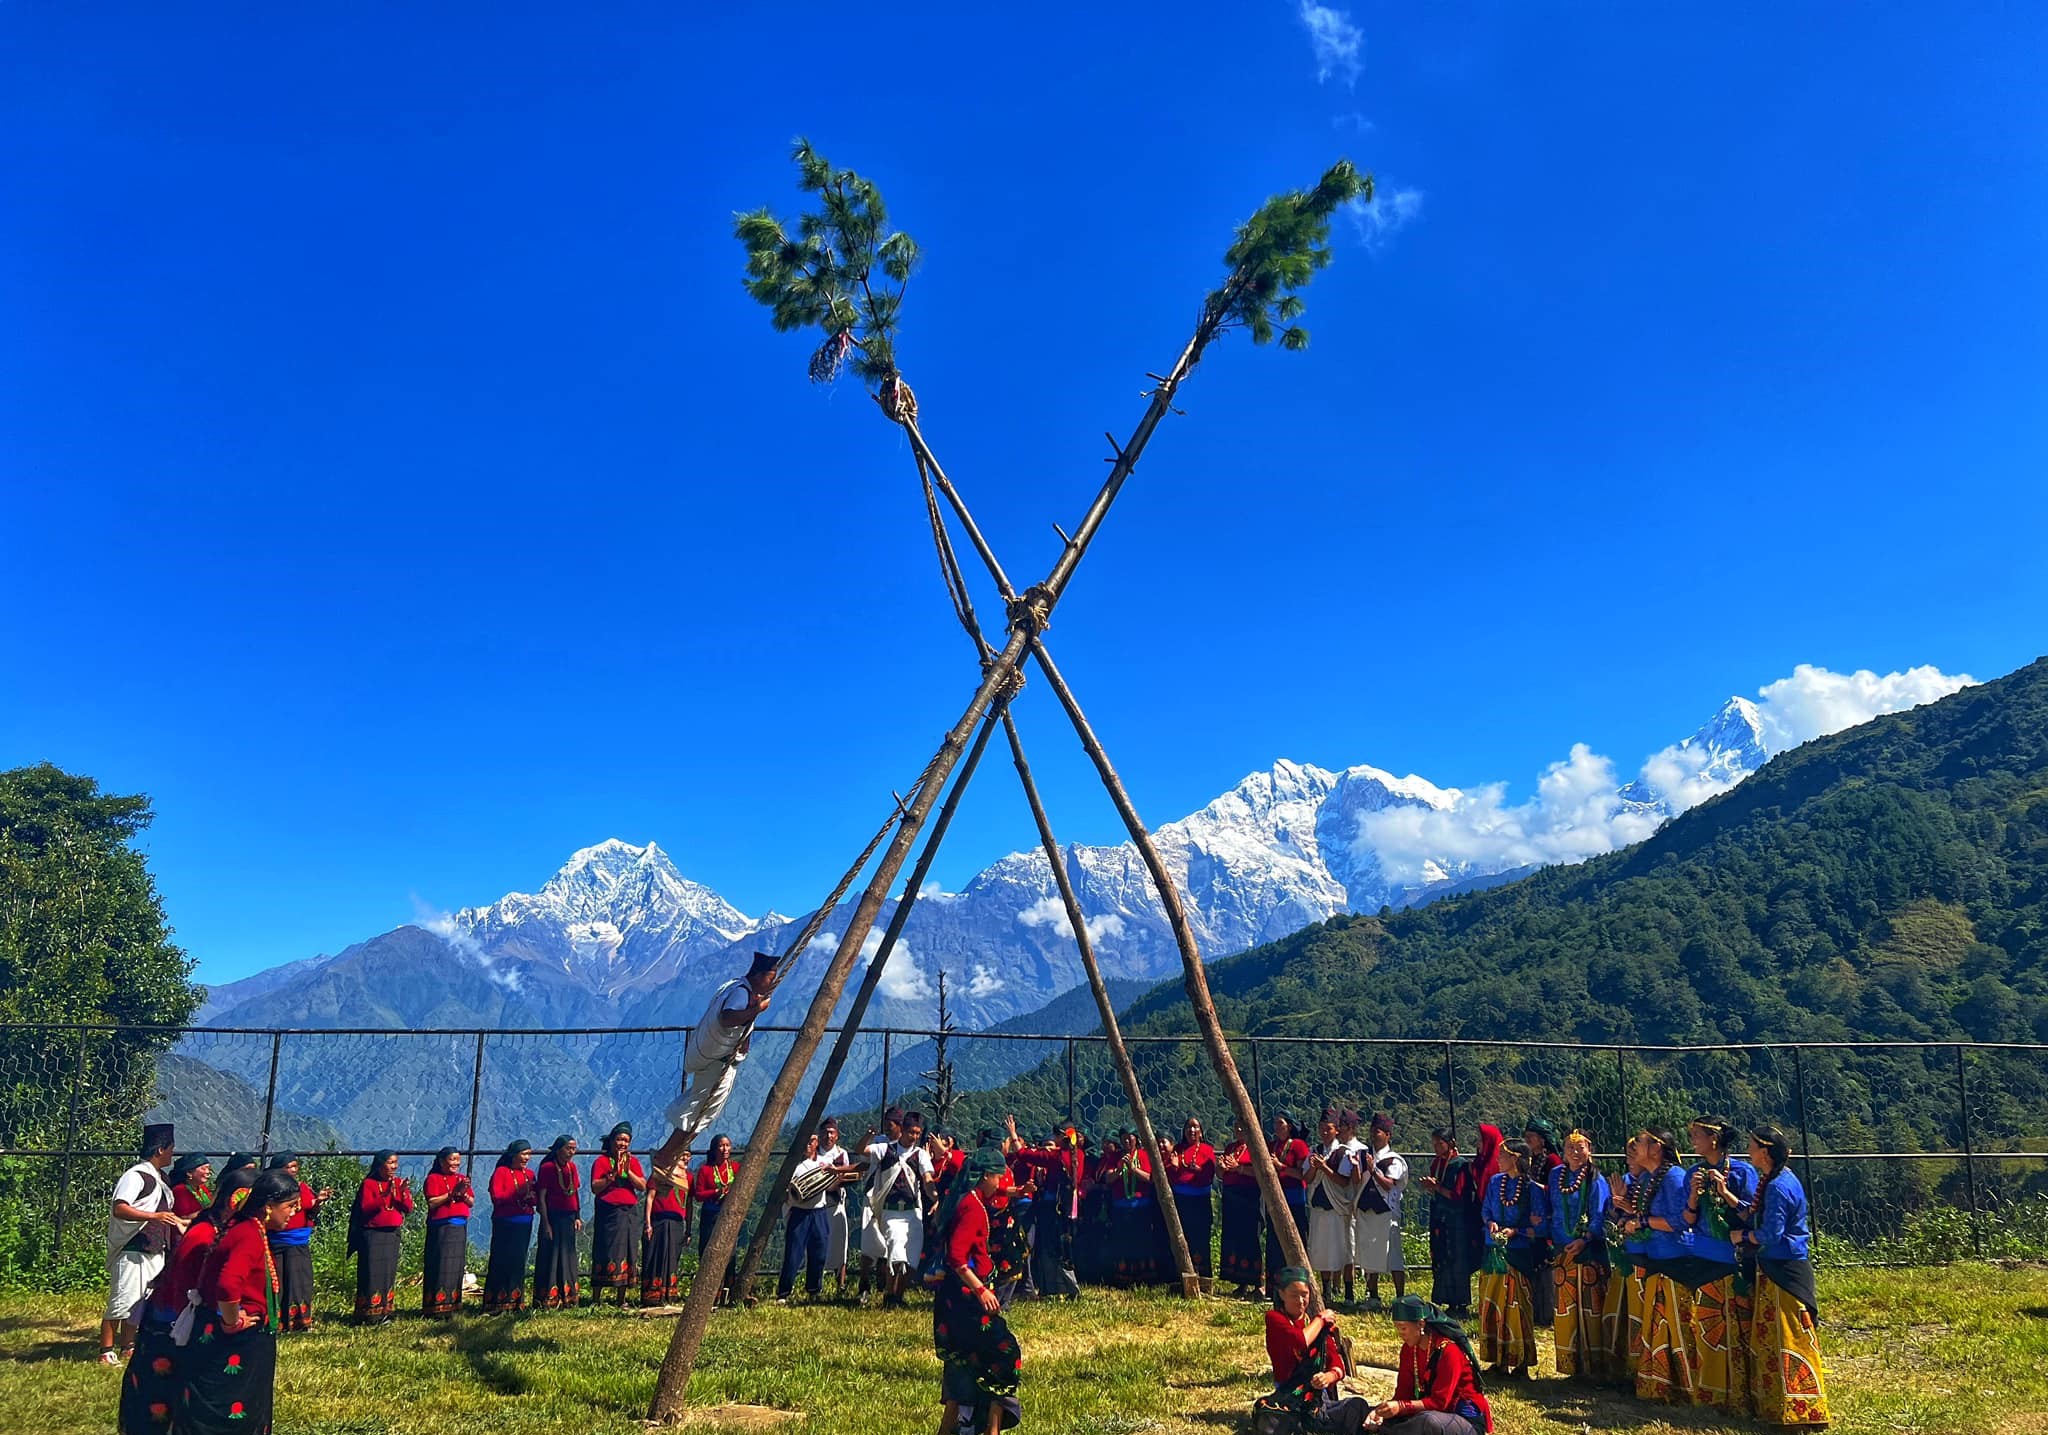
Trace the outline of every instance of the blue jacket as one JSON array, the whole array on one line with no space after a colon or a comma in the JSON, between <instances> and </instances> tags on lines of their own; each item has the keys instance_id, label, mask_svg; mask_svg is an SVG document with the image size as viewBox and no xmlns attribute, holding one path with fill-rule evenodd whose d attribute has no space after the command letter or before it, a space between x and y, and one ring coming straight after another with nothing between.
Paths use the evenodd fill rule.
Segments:
<instances>
[{"instance_id":1,"label":"blue jacket","mask_svg":"<svg viewBox=\"0 0 2048 1435\"><path fill-rule=\"evenodd\" d=\"M1540 1233L1548 1229L1548 1205L1544 1188L1525 1178L1511 1178L1505 1173L1496 1173L1489 1181L1482 1209L1483 1218L1487 1225L1487 1242L1492 1245L1491 1226L1513 1224L1516 1232L1506 1244L1512 1249L1527 1249L1535 1240L1525 1232L1532 1226ZM1511 1209L1503 1194L1509 1180L1516 1181L1519 1187L1518 1210Z\"/></svg>"},{"instance_id":2,"label":"blue jacket","mask_svg":"<svg viewBox=\"0 0 2048 1435\"><path fill-rule=\"evenodd\" d=\"M1694 1234L1687 1223L1686 1212L1688 1180L1683 1168L1674 1166L1642 1179L1659 1183L1644 1218L1662 1218L1673 1227L1672 1231L1650 1229L1644 1253L1650 1260L1670 1260L1692 1254Z\"/></svg>"},{"instance_id":3,"label":"blue jacket","mask_svg":"<svg viewBox=\"0 0 2048 1435\"><path fill-rule=\"evenodd\" d=\"M1799 1180L1789 1168L1781 1171L1764 1187L1762 1204L1753 1222L1758 1254L1765 1259L1785 1261L1810 1258L1810 1233L1807 1197Z\"/></svg>"},{"instance_id":4,"label":"blue jacket","mask_svg":"<svg viewBox=\"0 0 2048 1435\"><path fill-rule=\"evenodd\" d=\"M1605 1178L1589 1166L1575 1194L1567 1195L1563 1188L1564 1179L1569 1173L1569 1167L1554 1168L1550 1174L1546 1201L1549 1220L1549 1239L1560 1248L1582 1238L1587 1239L1589 1247L1604 1245L1604 1218L1609 1199L1609 1187Z\"/></svg>"},{"instance_id":5,"label":"blue jacket","mask_svg":"<svg viewBox=\"0 0 2048 1435\"><path fill-rule=\"evenodd\" d=\"M1732 1239L1718 1236L1711 1227L1712 1215L1717 1209L1726 1212L1705 1182L1706 1162L1692 1166L1687 1175L1688 1199L1698 1210L1691 1254L1722 1264L1736 1264L1736 1253ZM1731 1193L1745 1206L1754 1201L1760 1178L1754 1167L1747 1160L1731 1160L1726 1171L1726 1181Z\"/></svg>"}]
</instances>

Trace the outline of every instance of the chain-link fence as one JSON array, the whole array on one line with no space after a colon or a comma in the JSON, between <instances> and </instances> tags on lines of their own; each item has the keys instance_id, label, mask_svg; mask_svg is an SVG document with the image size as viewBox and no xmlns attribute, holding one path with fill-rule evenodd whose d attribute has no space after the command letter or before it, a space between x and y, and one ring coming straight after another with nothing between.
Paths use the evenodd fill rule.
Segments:
<instances>
[{"instance_id":1,"label":"chain-link fence","mask_svg":"<svg viewBox=\"0 0 2048 1435\"><path fill-rule=\"evenodd\" d=\"M1706 1113L1785 1129L1809 1192L1823 1262L1920 1264L1962 1257L2048 1257L2048 1046L1874 1043L1736 1045L1681 1048L1344 1037L1334 1034L1234 1039L1234 1060L1267 1128L1283 1112L1313 1129L1326 1106L1386 1113L1417 1176L1429 1166L1431 1131L1450 1129L1468 1151L1483 1121L1516 1135L1533 1116L1586 1131L1611 1170L1629 1136L1648 1127L1683 1134L1689 1120ZM107 1197L144 1119L176 1122L181 1150L359 1157L392 1148L415 1178L442 1145L465 1151L473 1168L516 1138L544 1146L560 1133L574 1136L588 1157L616 1121L634 1122L643 1154L661 1133L660 1112L676 1089L687 1029L474 1030L109 1028L52 1025L0 1027L0 1280L98 1265ZM1132 1123L1127 1094L1102 1037L890 1030L856 1032L827 1104L849 1148L874 1135L888 1106L917 1107L969 1145L1014 1121L1028 1140L1073 1123L1100 1141ZM1232 1110L1196 1037L1134 1036L1129 1042L1140 1090L1158 1134L1176 1140L1191 1117L1219 1147L1231 1135ZM791 1051L793 1028L758 1028L722 1128L743 1149L767 1089ZM1425 1256L1426 1201L1418 1189L1403 1210L1413 1265ZM822 1056L798 1091L797 1116L807 1108ZM780 1231L770 1231L767 1270L780 1262Z\"/></svg>"}]
</instances>

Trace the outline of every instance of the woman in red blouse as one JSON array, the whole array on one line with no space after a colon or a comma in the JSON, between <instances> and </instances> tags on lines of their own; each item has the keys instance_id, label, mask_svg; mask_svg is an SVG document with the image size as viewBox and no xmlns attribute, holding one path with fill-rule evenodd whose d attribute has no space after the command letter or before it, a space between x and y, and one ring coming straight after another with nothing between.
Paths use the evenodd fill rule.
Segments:
<instances>
[{"instance_id":1,"label":"woman in red blouse","mask_svg":"<svg viewBox=\"0 0 2048 1435\"><path fill-rule=\"evenodd\" d=\"M386 1323L395 1315L393 1301L399 1255L401 1225L415 1206L409 1183L397 1171L397 1154L388 1150L380 1152L371 1161L369 1173L360 1185L351 1212L349 1249L357 1256L357 1286L353 1318L359 1323Z\"/></svg>"},{"instance_id":2,"label":"woman in red blouse","mask_svg":"<svg viewBox=\"0 0 2048 1435\"><path fill-rule=\"evenodd\" d=\"M196 1293L205 1258L240 1202L236 1198L252 1185L258 1173L252 1167L226 1175L209 1205L195 1213L171 1255L142 1312L137 1340L124 1377L117 1417L118 1435L162 1435L181 1399L184 1384L177 1368L184 1352L175 1339L175 1325L188 1306L197 1314Z\"/></svg>"},{"instance_id":3,"label":"woman in red blouse","mask_svg":"<svg viewBox=\"0 0 2048 1435\"><path fill-rule=\"evenodd\" d=\"M195 1216L211 1202L213 1193L208 1184L212 1173L211 1157L195 1153L179 1157L172 1167L168 1177L173 1199L173 1213L188 1220Z\"/></svg>"},{"instance_id":4,"label":"woman in red blouse","mask_svg":"<svg viewBox=\"0 0 2048 1435\"><path fill-rule=\"evenodd\" d=\"M1126 1130L1120 1133L1121 1149L1114 1164L1103 1175L1110 1197L1109 1229L1115 1282L1120 1285L1152 1285L1160 1282L1172 1266L1153 1182L1150 1156L1141 1148L1136 1131Z\"/></svg>"},{"instance_id":5,"label":"woman in red blouse","mask_svg":"<svg viewBox=\"0 0 2048 1435\"><path fill-rule=\"evenodd\" d=\"M1390 1310L1402 1342L1395 1398L1376 1406L1373 1412L1385 1429L1403 1435L1485 1435L1492 1430L1491 1410L1480 1383L1478 1364L1464 1330L1437 1307L1417 1296L1403 1295Z\"/></svg>"},{"instance_id":6,"label":"woman in red blouse","mask_svg":"<svg viewBox=\"0 0 2048 1435\"><path fill-rule=\"evenodd\" d=\"M576 1166L577 1142L567 1134L557 1136L537 1172L539 1231L534 1272L534 1306L538 1309L576 1308L580 1300L580 1274L578 1265L577 1236L581 1229L581 1177Z\"/></svg>"},{"instance_id":7,"label":"woman in red blouse","mask_svg":"<svg viewBox=\"0 0 2048 1435\"><path fill-rule=\"evenodd\" d=\"M278 1330L282 1314L282 1289L266 1235L285 1228L299 1207L298 1181L276 1169L256 1177L239 1212L212 1244L202 1264L196 1287L199 1297L192 1339L177 1362L184 1387L175 1413L179 1435L271 1435Z\"/></svg>"},{"instance_id":8,"label":"woman in red blouse","mask_svg":"<svg viewBox=\"0 0 2048 1435\"><path fill-rule=\"evenodd\" d=\"M279 1153L271 1158L266 1169L282 1171L298 1182L301 1200L298 1211L284 1229L270 1236L273 1262L277 1265L284 1295L283 1331L301 1332L313 1329L314 1271L309 1246L322 1204L333 1195L328 1189L317 1192L302 1178L300 1157L294 1153Z\"/></svg>"},{"instance_id":9,"label":"woman in red blouse","mask_svg":"<svg viewBox=\"0 0 2048 1435\"><path fill-rule=\"evenodd\" d=\"M1306 1429L1356 1435L1364 1426L1372 1408L1363 1397L1340 1397L1341 1382L1347 1373L1335 1313L1328 1310L1310 1316L1312 1274L1305 1267L1291 1266L1275 1272L1276 1304L1265 1316L1265 1340L1276 1390L1258 1404L1293 1413Z\"/></svg>"},{"instance_id":10,"label":"woman in red blouse","mask_svg":"<svg viewBox=\"0 0 2048 1435\"><path fill-rule=\"evenodd\" d=\"M1300 1134L1303 1128L1290 1116L1281 1113L1275 1119L1273 1132L1268 1142L1286 1205L1284 1218L1292 1221L1298 1238L1306 1242L1307 1213L1304 1169L1310 1155L1310 1148ZM1274 1212L1266 1211L1266 1270L1270 1282L1286 1262Z\"/></svg>"},{"instance_id":11,"label":"woman in red blouse","mask_svg":"<svg viewBox=\"0 0 2048 1435\"><path fill-rule=\"evenodd\" d=\"M731 1156L732 1144L728 1136L720 1134L713 1137L708 1154L692 1178L692 1195L697 1208L699 1269L698 1279L706 1278L702 1260L705 1248L722 1209L725 1193L738 1173L740 1163ZM717 1278L720 1282L719 1303L730 1303L730 1290L724 1284L726 1273L720 1273Z\"/></svg>"},{"instance_id":12,"label":"woman in red blouse","mask_svg":"<svg viewBox=\"0 0 2048 1435\"><path fill-rule=\"evenodd\" d=\"M1186 1118L1179 1144L1167 1147L1166 1155L1176 1208L1196 1274L1206 1282L1213 1277L1211 1248L1214 1225L1214 1189L1217 1173L1217 1157L1214 1148L1206 1142L1201 1121L1193 1116Z\"/></svg>"},{"instance_id":13,"label":"woman in red blouse","mask_svg":"<svg viewBox=\"0 0 2048 1435\"><path fill-rule=\"evenodd\" d=\"M595 1201L595 1224L592 1254L593 1303L599 1302L607 1289L615 1291L618 1305L623 1308L637 1275L637 1242L644 1219L638 1205L647 1185L644 1167L630 1152L632 1127L622 1121L607 1135L603 1152L593 1160L590 1185Z\"/></svg>"},{"instance_id":14,"label":"woman in red blouse","mask_svg":"<svg viewBox=\"0 0 2048 1435\"><path fill-rule=\"evenodd\" d=\"M648 1198L643 1230L644 1244L641 1265L641 1298L643 1306L656 1307L673 1304L679 1294L679 1266L688 1231L690 1189L686 1187L663 1187Z\"/></svg>"},{"instance_id":15,"label":"woman in red blouse","mask_svg":"<svg viewBox=\"0 0 2048 1435\"><path fill-rule=\"evenodd\" d=\"M995 1199L1007 1172L1007 1162L998 1147L984 1146L967 1156L937 1220L944 1255L944 1270L934 1294L934 1347L943 1364L941 1433L992 1435L1022 1421L1017 1396L1022 1354L1006 1323L992 1279L995 1267L989 1248L990 1226L989 1203Z\"/></svg>"},{"instance_id":16,"label":"woman in red blouse","mask_svg":"<svg viewBox=\"0 0 2048 1435\"><path fill-rule=\"evenodd\" d=\"M475 1198L470 1176L461 1170L462 1156L454 1147L442 1147L421 1187L427 1210L427 1231L423 1278L423 1307L427 1315L451 1315L460 1309L464 1293L469 1218Z\"/></svg>"},{"instance_id":17,"label":"woman in red blouse","mask_svg":"<svg viewBox=\"0 0 2048 1435\"><path fill-rule=\"evenodd\" d=\"M490 1247L482 1295L485 1314L511 1313L522 1309L525 1302L524 1281L538 1198L535 1176L530 1168L532 1144L520 1138L508 1144L498 1159L488 1187L493 1202Z\"/></svg>"},{"instance_id":18,"label":"woman in red blouse","mask_svg":"<svg viewBox=\"0 0 2048 1435\"><path fill-rule=\"evenodd\" d=\"M1250 1148L1241 1124L1234 1123L1230 1143L1215 1157L1221 1204L1220 1278L1235 1283L1238 1297L1257 1295L1264 1281L1260 1240L1261 1207L1257 1179L1252 1170Z\"/></svg>"}]
</instances>

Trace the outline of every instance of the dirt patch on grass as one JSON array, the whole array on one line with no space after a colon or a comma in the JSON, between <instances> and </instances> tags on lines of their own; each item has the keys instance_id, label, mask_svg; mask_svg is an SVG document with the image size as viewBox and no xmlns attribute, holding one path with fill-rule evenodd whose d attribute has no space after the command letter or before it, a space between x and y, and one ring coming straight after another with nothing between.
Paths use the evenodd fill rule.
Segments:
<instances>
[{"instance_id":1,"label":"dirt patch on grass","mask_svg":"<svg viewBox=\"0 0 2048 1435\"><path fill-rule=\"evenodd\" d=\"M801 1412L754 1405L728 1404L686 1411L679 1428L727 1432L752 1432L773 1430L802 1418ZM649 1430L675 1428L650 1425Z\"/></svg>"}]
</instances>

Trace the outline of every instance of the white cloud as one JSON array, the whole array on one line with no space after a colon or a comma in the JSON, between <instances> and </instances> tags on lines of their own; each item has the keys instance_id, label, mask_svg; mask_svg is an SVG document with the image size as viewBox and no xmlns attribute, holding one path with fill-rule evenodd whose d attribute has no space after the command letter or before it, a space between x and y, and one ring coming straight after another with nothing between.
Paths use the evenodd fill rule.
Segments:
<instances>
[{"instance_id":1,"label":"white cloud","mask_svg":"<svg viewBox=\"0 0 2048 1435\"><path fill-rule=\"evenodd\" d=\"M1975 683L1969 675L1947 675L1929 664L1880 676L1867 669L1845 675L1802 663L1789 676L1763 686L1758 695L1768 748L1774 753L1884 715L1932 702Z\"/></svg>"},{"instance_id":2,"label":"white cloud","mask_svg":"<svg viewBox=\"0 0 2048 1435\"><path fill-rule=\"evenodd\" d=\"M523 974L516 966L498 963L476 940L471 932L459 923L452 914L436 907L413 893L412 897L416 925L438 937L482 968L489 979L509 991L518 992L523 988Z\"/></svg>"},{"instance_id":3,"label":"white cloud","mask_svg":"<svg viewBox=\"0 0 2048 1435\"><path fill-rule=\"evenodd\" d=\"M1577 743L1565 760L1551 765L1540 778L1535 796L1521 803L1508 802L1505 782L1464 790L1448 808L1403 806L1362 814L1353 849L1376 859L1388 877L1399 884L1432 881L1455 875L1493 873L1527 865L1576 862L1648 838L1667 814L1621 798L1612 761ZM1949 695L1975 680L1925 666L1881 676L1867 670L1846 674L1801 664L1790 676L1762 686L1754 702L1766 752L1773 755L1810 740ZM1748 773L1705 747L1673 745L1645 759L1639 776L1670 812L1682 811L1733 787Z\"/></svg>"},{"instance_id":4,"label":"white cloud","mask_svg":"<svg viewBox=\"0 0 2048 1435\"><path fill-rule=\"evenodd\" d=\"M1347 86L1354 86L1363 69L1364 34L1348 12L1307 0L1300 0L1298 15L1310 37L1317 68L1319 82L1326 82L1334 76L1341 76Z\"/></svg>"},{"instance_id":5,"label":"white cloud","mask_svg":"<svg viewBox=\"0 0 2048 1435\"><path fill-rule=\"evenodd\" d=\"M1425 193L1418 188L1377 186L1372 201L1353 200L1344 207L1359 238L1368 248L1378 248L1420 215Z\"/></svg>"},{"instance_id":6,"label":"white cloud","mask_svg":"<svg viewBox=\"0 0 2048 1435\"><path fill-rule=\"evenodd\" d=\"M971 970L966 993L971 997L984 997L1002 989L1005 984L1001 977L989 966L984 964L975 964Z\"/></svg>"},{"instance_id":7,"label":"white cloud","mask_svg":"<svg viewBox=\"0 0 2048 1435\"><path fill-rule=\"evenodd\" d=\"M879 981L877 991L884 997L900 1001L927 1000L936 997L935 989L916 960L907 942L899 939L894 946ZM871 929L862 944L861 959L862 963L870 963L880 948L884 934Z\"/></svg>"},{"instance_id":8,"label":"white cloud","mask_svg":"<svg viewBox=\"0 0 2048 1435\"><path fill-rule=\"evenodd\" d=\"M1351 111L1331 117L1332 128L1339 130L1351 130L1361 135L1371 132L1375 127L1372 121L1360 111Z\"/></svg>"},{"instance_id":9,"label":"white cloud","mask_svg":"<svg viewBox=\"0 0 2048 1435\"><path fill-rule=\"evenodd\" d=\"M1049 927L1065 939L1073 940L1074 930L1063 903L1057 895L1049 895L1038 900L1018 913L1018 920L1029 927ZM1086 918L1086 927L1091 942L1100 943L1105 937L1122 937L1125 932L1125 921L1120 915L1112 913Z\"/></svg>"}]
</instances>

